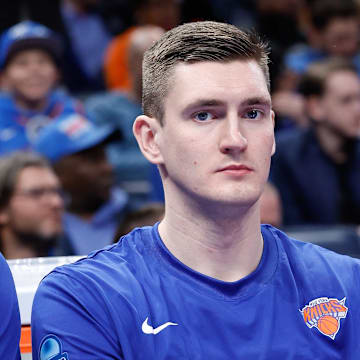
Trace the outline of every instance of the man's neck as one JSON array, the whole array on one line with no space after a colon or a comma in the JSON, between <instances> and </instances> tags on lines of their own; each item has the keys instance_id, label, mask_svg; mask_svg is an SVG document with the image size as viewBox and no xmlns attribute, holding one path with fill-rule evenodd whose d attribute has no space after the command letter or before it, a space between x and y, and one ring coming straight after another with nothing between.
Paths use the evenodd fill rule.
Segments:
<instances>
[{"instance_id":1,"label":"man's neck","mask_svg":"<svg viewBox=\"0 0 360 360\"><path fill-rule=\"evenodd\" d=\"M77 216L85 221L89 221L90 222L96 213L100 208L100 207L104 205L105 201L91 202L86 203L81 199L77 202L75 197L72 197L73 200L70 203L67 208L67 212L73 214Z\"/></svg>"},{"instance_id":2,"label":"man's neck","mask_svg":"<svg viewBox=\"0 0 360 360\"><path fill-rule=\"evenodd\" d=\"M238 209L237 216L214 220L208 216L208 210L202 214L198 212L193 214L189 211L178 211L170 206L166 206L166 211L164 219L159 226L159 233L164 243L170 252L184 264L201 273L217 279L229 282L236 281L246 276L255 270L260 261L263 249L263 241L260 228L260 221L258 203L246 210Z\"/></svg>"}]
</instances>

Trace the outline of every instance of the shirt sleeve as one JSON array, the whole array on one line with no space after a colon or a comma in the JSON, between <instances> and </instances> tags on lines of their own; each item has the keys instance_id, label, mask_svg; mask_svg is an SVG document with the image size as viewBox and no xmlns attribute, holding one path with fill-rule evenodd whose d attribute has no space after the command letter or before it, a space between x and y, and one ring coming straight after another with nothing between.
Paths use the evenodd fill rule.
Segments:
<instances>
[{"instance_id":1,"label":"shirt sleeve","mask_svg":"<svg viewBox=\"0 0 360 360\"><path fill-rule=\"evenodd\" d=\"M2 255L0 253L0 297L1 301L0 310L0 359L20 360L20 353L19 346L21 327L17 296L13 279L8 265Z\"/></svg>"},{"instance_id":2,"label":"shirt sleeve","mask_svg":"<svg viewBox=\"0 0 360 360\"><path fill-rule=\"evenodd\" d=\"M49 360L54 357L69 360L118 360L123 359L120 343L116 337L111 317L101 294L102 290L90 280L86 283L86 279L62 273L53 272L40 283L33 302L31 327L32 331L32 343L33 359Z\"/></svg>"}]
</instances>

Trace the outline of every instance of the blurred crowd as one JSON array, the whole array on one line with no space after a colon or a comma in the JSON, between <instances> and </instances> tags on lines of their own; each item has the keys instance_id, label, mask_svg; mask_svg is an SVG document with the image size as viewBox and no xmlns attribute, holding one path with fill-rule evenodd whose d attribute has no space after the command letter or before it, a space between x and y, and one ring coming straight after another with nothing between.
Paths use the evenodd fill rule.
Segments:
<instances>
[{"instance_id":1,"label":"blurred crowd","mask_svg":"<svg viewBox=\"0 0 360 360\"><path fill-rule=\"evenodd\" d=\"M142 57L144 53L165 31L185 22L203 20L225 21L242 28L255 29L269 42L272 50L270 66L277 146L268 183L261 199L262 222L289 229L297 227L344 226L356 232L360 222L360 3L355 0L33 0L13 0L3 5L0 17L0 249L7 259L54 255L83 255L112 243L135 226L150 225L162 218L164 210L161 180L156 167L149 164L139 150L132 132L132 122L141 112Z\"/></svg>"}]
</instances>

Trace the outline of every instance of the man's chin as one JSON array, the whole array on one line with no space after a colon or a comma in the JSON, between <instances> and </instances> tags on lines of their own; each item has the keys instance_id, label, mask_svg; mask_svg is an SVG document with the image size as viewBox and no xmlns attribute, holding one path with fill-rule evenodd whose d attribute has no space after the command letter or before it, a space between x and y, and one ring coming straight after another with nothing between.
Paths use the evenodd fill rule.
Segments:
<instances>
[{"instance_id":1,"label":"man's chin","mask_svg":"<svg viewBox=\"0 0 360 360\"><path fill-rule=\"evenodd\" d=\"M42 233L35 233L20 231L19 230L16 234L18 241L23 245L32 249L36 252L37 256L47 256L49 252L56 244L61 234L60 232Z\"/></svg>"}]
</instances>

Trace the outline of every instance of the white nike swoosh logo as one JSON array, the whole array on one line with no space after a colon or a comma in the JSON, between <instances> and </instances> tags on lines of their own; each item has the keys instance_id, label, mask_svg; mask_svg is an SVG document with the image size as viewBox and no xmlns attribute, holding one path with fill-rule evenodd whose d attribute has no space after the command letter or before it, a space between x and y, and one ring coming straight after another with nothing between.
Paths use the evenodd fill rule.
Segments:
<instances>
[{"instance_id":1,"label":"white nike swoosh logo","mask_svg":"<svg viewBox=\"0 0 360 360\"><path fill-rule=\"evenodd\" d=\"M152 334L156 335L167 327L173 325L178 325L177 323L169 322L167 322L159 326L154 329L151 325L148 324L148 317L147 317L142 324L142 329L143 333L148 334Z\"/></svg>"}]
</instances>

